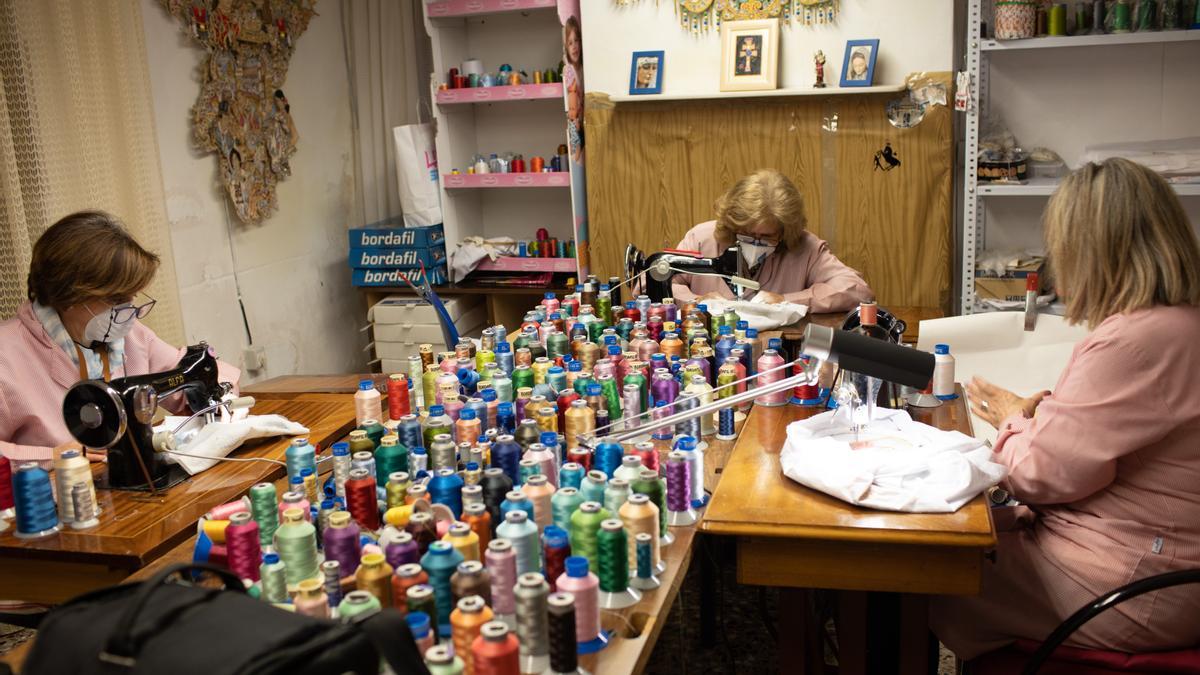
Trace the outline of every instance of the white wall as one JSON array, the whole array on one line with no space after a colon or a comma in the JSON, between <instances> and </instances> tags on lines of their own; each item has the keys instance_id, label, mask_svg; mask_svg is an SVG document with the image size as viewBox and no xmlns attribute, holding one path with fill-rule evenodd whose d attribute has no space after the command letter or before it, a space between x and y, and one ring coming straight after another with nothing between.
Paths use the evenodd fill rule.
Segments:
<instances>
[{"instance_id":1,"label":"white wall","mask_svg":"<svg viewBox=\"0 0 1200 675\"><path fill-rule=\"evenodd\" d=\"M246 341L233 278L236 270L254 341L267 350L266 370L243 374L243 382L286 374L352 372L365 370L364 339L357 329L365 320L363 301L350 285L346 260L353 195L352 137L348 82L341 33L341 5L336 2L321 3L306 32L299 37L284 88L300 138L291 163L292 175L278 185L279 210L261 225L244 225L234 221L231 256L226 198L218 186L214 155L200 155L192 148L190 110L199 89L199 66L204 56L156 0L141 0L160 156L186 335L189 343L207 339L223 358L237 364Z\"/></svg>"},{"instance_id":2,"label":"white wall","mask_svg":"<svg viewBox=\"0 0 1200 675\"><path fill-rule=\"evenodd\" d=\"M840 0L841 12L834 24L803 26L794 21L782 26L778 85L782 88L808 88L814 83L813 53L820 48L827 56L826 82L838 83L847 39L881 39L875 74L875 84L898 84L912 71L951 71L953 56L953 10L948 0ZM628 94L631 52L646 50L665 50L663 94L704 94L719 92L720 44L719 30L696 36L679 26L673 2L644 0L622 7L609 0L586 0L581 3L585 60L585 82L587 90L615 94Z\"/></svg>"}]
</instances>

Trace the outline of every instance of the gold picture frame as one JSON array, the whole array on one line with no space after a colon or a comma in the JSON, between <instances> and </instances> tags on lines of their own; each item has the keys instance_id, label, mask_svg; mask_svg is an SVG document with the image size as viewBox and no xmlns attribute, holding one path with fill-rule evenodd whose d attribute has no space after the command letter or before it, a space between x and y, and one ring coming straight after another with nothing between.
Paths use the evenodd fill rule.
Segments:
<instances>
[{"instance_id":1,"label":"gold picture frame","mask_svg":"<svg viewBox=\"0 0 1200 675\"><path fill-rule=\"evenodd\" d=\"M720 91L777 90L777 75L779 59L779 19L760 19L758 20L726 21L721 24L721 47L722 51L720 83Z\"/></svg>"}]
</instances>

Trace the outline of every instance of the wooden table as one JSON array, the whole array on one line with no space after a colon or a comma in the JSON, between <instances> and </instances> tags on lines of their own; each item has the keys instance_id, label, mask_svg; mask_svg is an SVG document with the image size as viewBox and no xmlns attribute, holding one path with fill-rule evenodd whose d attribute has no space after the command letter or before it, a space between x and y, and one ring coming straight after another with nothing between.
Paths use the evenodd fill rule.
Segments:
<instances>
[{"instance_id":1,"label":"wooden table","mask_svg":"<svg viewBox=\"0 0 1200 675\"><path fill-rule=\"evenodd\" d=\"M255 397L258 401L276 399L288 400L307 395L324 393L353 395L358 389L361 379L371 379L377 386L386 385L387 375L378 373L331 375L292 375L280 376L241 387L241 394Z\"/></svg>"},{"instance_id":2,"label":"wooden table","mask_svg":"<svg viewBox=\"0 0 1200 675\"><path fill-rule=\"evenodd\" d=\"M990 510L982 495L952 514L921 514L886 512L857 507L805 487L783 476L779 461L788 423L820 413L822 409L787 406L776 408L754 407L730 457L700 527L702 532L737 537L738 575L739 583L790 588L814 588L856 591L886 591L910 594L978 594L983 555L997 543ZM911 409L914 419L945 429L972 433L967 410L962 397L936 409ZM865 595L846 594L848 611L865 613ZM845 653L854 632L839 629ZM798 601L796 594L781 595L781 608ZM908 596L913 614L919 615L922 605ZM924 645L925 623L918 625L919 641ZM855 672L849 665L843 658L843 672Z\"/></svg>"},{"instance_id":3,"label":"wooden table","mask_svg":"<svg viewBox=\"0 0 1200 675\"><path fill-rule=\"evenodd\" d=\"M119 582L194 535L197 519L211 508L241 496L256 482L275 480L285 473L283 466L265 462L222 462L155 497L143 492L100 490L96 495L102 510L99 527L78 531L67 528L57 534L34 540L16 539L11 530L0 535L0 597L49 604L60 602L82 593ZM252 409L255 414L279 413L310 428L310 439L323 446L345 435L354 425L353 401L346 400L263 400ZM248 442L235 456L282 459L291 439L285 437Z\"/></svg>"}]
</instances>

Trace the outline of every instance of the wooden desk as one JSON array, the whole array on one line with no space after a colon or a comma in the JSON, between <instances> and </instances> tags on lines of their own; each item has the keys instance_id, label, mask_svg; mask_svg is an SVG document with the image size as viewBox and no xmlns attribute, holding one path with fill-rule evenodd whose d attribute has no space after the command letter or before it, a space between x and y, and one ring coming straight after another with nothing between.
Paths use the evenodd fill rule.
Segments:
<instances>
[{"instance_id":1,"label":"wooden desk","mask_svg":"<svg viewBox=\"0 0 1200 675\"><path fill-rule=\"evenodd\" d=\"M317 393L354 394L358 389L360 381L364 379L371 379L379 386L386 384L387 375L378 373L330 375L293 375L281 376L254 383L241 388L242 394L254 397L258 400L281 399L293 399L300 395Z\"/></svg>"},{"instance_id":2,"label":"wooden desk","mask_svg":"<svg viewBox=\"0 0 1200 675\"><path fill-rule=\"evenodd\" d=\"M282 466L264 462L222 462L156 497L140 492L104 490L96 493L102 510L99 527L78 532L67 528L56 534L36 540L17 539L10 531L0 534L0 597L48 604L60 602L90 590L120 582L137 569L151 563L194 534L197 519L214 506L239 497L257 482L275 480L285 473ZM353 402L347 401L262 401L253 408L255 414L279 413L311 428L310 439L323 446L345 435L354 425ZM237 454L282 460L290 437L248 442Z\"/></svg>"},{"instance_id":3,"label":"wooden desk","mask_svg":"<svg viewBox=\"0 0 1200 675\"><path fill-rule=\"evenodd\" d=\"M983 551L994 546L996 538L990 510L982 495L952 514L920 514L887 512L857 507L800 485L784 476L779 461L788 423L822 412L820 408L788 406L774 408L754 407L730 457L700 528L707 533L738 537L740 583L795 587L928 593L973 594L978 592ZM962 397L938 408L910 411L915 419L943 429L956 429L970 434L970 421Z\"/></svg>"}]
</instances>

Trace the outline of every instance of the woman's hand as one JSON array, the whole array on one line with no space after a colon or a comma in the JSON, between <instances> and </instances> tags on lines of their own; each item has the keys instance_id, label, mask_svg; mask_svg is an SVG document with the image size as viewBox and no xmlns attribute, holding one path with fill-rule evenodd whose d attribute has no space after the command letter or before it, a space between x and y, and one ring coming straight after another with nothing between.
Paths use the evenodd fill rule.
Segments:
<instances>
[{"instance_id":1,"label":"woman's hand","mask_svg":"<svg viewBox=\"0 0 1200 675\"><path fill-rule=\"evenodd\" d=\"M1020 412L1024 417L1032 417L1037 407L1044 398L1052 392L1043 391L1027 398L1020 397L979 377L974 377L966 387L972 412L997 428L1002 421L1014 413Z\"/></svg>"}]
</instances>

